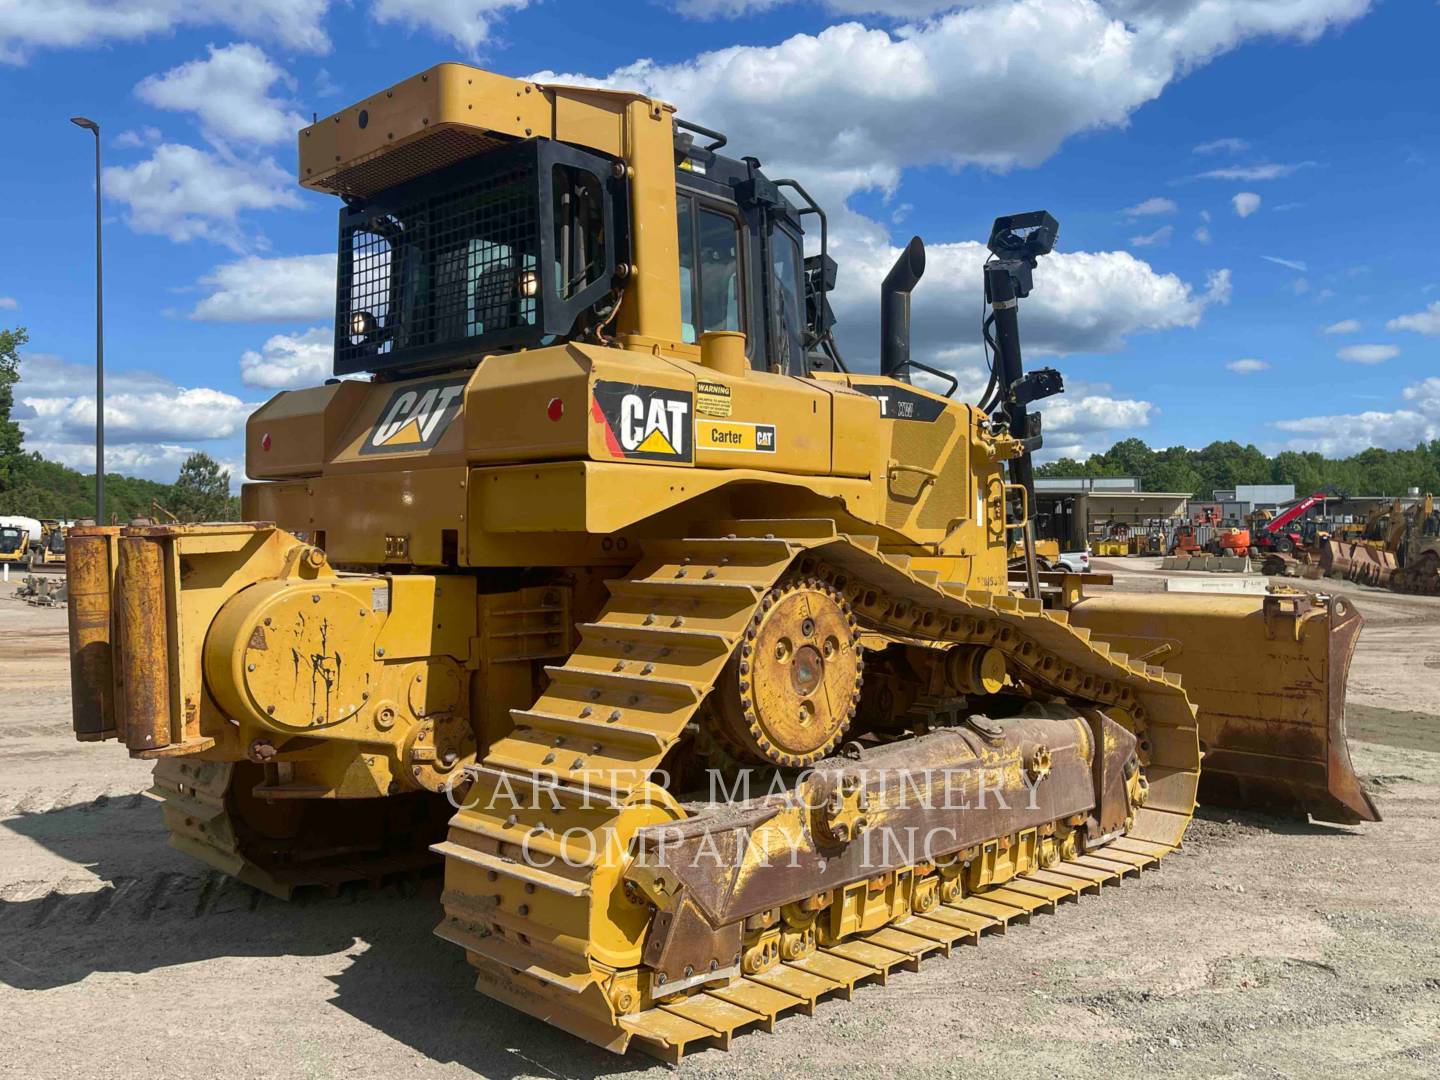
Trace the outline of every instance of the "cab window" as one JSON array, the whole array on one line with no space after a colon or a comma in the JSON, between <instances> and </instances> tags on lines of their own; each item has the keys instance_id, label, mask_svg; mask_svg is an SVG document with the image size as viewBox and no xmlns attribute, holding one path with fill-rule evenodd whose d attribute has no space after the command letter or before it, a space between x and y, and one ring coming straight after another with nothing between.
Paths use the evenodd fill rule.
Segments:
<instances>
[{"instance_id":1,"label":"cab window","mask_svg":"<svg viewBox=\"0 0 1440 1080\"><path fill-rule=\"evenodd\" d=\"M734 217L695 204L695 199L685 196L678 199L678 233L680 249L680 276L682 335L684 342L695 343L705 332L719 330L739 331L741 327L740 246L740 226Z\"/></svg>"},{"instance_id":2,"label":"cab window","mask_svg":"<svg viewBox=\"0 0 1440 1080\"><path fill-rule=\"evenodd\" d=\"M801 256L798 240L777 227L772 233L771 253L774 288L772 302L777 354L774 361L780 371L798 371L802 352L803 310L803 294L801 290Z\"/></svg>"}]
</instances>

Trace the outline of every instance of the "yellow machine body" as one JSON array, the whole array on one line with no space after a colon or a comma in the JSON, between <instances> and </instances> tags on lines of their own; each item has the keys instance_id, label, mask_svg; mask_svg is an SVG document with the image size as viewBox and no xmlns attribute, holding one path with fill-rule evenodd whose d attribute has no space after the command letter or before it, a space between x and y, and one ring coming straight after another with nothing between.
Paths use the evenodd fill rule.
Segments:
<instances>
[{"instance_id":1,"label":"yellow machine body","mask_svg":"<svg viewBox=\"0 0 1440 1080\"><path fill-rule=\"evenodd\" d=\"M134 756L152 760L175 845L272 893L415 866L438 853L447 867L441 935L466 949L482 991L615 1051L637 1043L668 1058L864 982L1152 865L1180 844L1202 778L1215 795L1345 821L1376 817L1350 771L1343 730L1343 686L1359 618L1347 608L1265 598L1087 596L1082 575L1044 574L1033 592L1007 566L1029 511L1006 470L1026 449L980 409L893 379L778 360L735 330L696 328L686 283L680 184L703 169L668 105L635 94L541 85L443 64L303 130L300 180L360 204L441 170L484 169L490 154L543 142L602 156L630 242L611 294L572 338L490 350L275 395L248 422L244 524L74 527L67 537L75 733L83 740L120 739ZM665 853L736 830L750 846L719 876L688 872ZM911 788L939 770L979 812L955 818L895 797L884 777ZM943 825L948 846L861 859L870 838ZM695 786L706 773L726 786L717 812L696 809ZM520 311L539 262L502 282ZM375 333L369 310L338 326L340 340ZM771 873L764 856L794 858L803 871ZM737 793L752 774L780 788ZM484 276L464 278L475 312Z\"/></svg>"}]
</instances>

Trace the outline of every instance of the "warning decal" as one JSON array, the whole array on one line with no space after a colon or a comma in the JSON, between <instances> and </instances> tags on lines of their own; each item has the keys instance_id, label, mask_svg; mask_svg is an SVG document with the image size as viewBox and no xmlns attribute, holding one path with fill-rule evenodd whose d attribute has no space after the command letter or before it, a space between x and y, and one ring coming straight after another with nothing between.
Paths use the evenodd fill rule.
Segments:
<instances>
[{"instance_id":1,"label":"warning decal","mask_svg":"<svg viewBox=\"0 0 1440 1080\"><path fill-rule=\"evenodd\" d=\"M726 384L700 380L696 382L696 411L698 415L726 418L731 415L731 388Z\"/></svg>"},{"instance_id":2,"label":"warning decal","mask_svg":"<svg viewBox=\"0 0 1440 1080\"><path fill-rule=\"evenodd\" d=\"M592 420L604 428L605 446L614 458L678 462L693 461L691 436L692 414L692 395L687 391L597 380L593 387Z\"/></svg>"}]
</instances>

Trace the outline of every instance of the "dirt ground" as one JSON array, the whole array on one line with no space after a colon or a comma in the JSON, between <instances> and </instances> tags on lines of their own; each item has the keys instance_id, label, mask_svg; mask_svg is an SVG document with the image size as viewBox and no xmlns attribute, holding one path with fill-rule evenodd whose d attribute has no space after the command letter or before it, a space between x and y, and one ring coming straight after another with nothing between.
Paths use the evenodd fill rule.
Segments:
<instances>
[{"instance_id":1,"label":"dirt ground","mask_svg":"<svg viewBox=\"0 0 1440 1080\"><path fill-rule=\"evenodd\" d=\"M908 973L757 1034L686 1059L686 1074L1074 1077L1434 1077L1440 1074L1440 867L1433 845L1440 820L1440 598L1414 598L1326 582L1349 596L1368 619L1352 672L1349 718L1354 763L1386 817L1380 824L1335 828L1202 809L1180 852L1160 870ZM0 1051L0 1077L436 1077L609 1076L662 1070L642 1055L614 1058L479 996L460 952L430 934L438 918L438 884L430 880L280 903L220 877L168 848L157 806L143 796L150 770L110 745L78 744L70 740L64 611L31 608L9 598L0 592ZM1116 570L1118 588L1163 588L1156 561L1128 560L1095 567Z\"/></svg>"}]
</instances>

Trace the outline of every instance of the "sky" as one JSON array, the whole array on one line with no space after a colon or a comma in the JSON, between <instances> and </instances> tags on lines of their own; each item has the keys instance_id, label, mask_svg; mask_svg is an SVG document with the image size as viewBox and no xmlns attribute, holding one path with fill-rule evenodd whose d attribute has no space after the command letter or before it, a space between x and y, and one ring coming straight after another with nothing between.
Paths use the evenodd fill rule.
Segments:
<instances>
[{"instance_id":1,"label":"sky","mask_svg":"<svg viewBox=\"0 0 1440 1080\"><path fill-rule=\"evenodd\" d=\"M171 481L187 453L204 449L242 476L244 418L279 389L315 384L329 375L338 202L295 183L296 129L438 62L457 59L515 76L637 89L677 104L680 116L727 132L733 153L758 155L771 175L797 177L830 212L840 344L855 368L876 366L879 280L913 233L928 243L928 272L915 293L914 355L955 373L972 400L983 386L979 331L982 246L996 215L1046 208L1061 221L1060 245L1041 265L1020 319L1027 360L1060 368L1069 390L1045 403L1046 457L1087 455L1133 435L1159 447L1224 439L1338 455L1440 438L1440 64L1440 5L1431 0L346 0L0 0L0 325L29 328L16 407L30 450L88 471L94 464L93 136L66 121L83 114L102 124L105 253L107 470Z\"/></svg>"}]
</instances>

